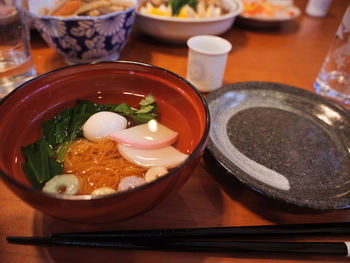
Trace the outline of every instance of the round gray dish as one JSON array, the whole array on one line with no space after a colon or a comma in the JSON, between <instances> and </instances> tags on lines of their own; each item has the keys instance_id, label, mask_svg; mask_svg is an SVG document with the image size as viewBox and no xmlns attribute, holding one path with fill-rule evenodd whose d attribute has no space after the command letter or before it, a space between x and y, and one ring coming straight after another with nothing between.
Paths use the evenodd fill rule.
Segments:
<instances>
[{"instance_id":1,"label":"round gray dish","mask_svg":"<svg viewBox=\"0 0 350 263\"><path fill-rule=\"evenodd\" d=\"M282 84L269 82L242 82L224 86L206 96L212 122L207 149L221 166L225 168L232 176L232 180L237 179L249 187L271 198L303 207L325 210L344 209L350 207L350 112L344 108L316 94L294 87Z\"/></svg>"}]
</instances>

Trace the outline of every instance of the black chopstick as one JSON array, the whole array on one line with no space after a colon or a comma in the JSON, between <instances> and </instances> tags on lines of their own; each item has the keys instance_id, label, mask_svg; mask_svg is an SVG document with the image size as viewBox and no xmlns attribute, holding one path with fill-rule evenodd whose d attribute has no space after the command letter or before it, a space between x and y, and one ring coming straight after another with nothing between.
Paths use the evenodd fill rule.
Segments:
<instances>
[{"instance_id":1,"label":"black chopstick","mask_svg":"<svg viewBox=\"0 0 350 263\"><path fill-rule=\"evenodd\" d=\"M161 240L155 241L143 240L139 241L132 239L133 240L113 241L85 241L81 240L46 237L7 237L8 242L13 243L31 245L54 245L77 246L103 248L126 249L149 250L174 251L214 252L243 252L286 253L311 254L349 256L349 250L350 242L272 242L248 241L243 242L237 241L193 241L185 240L177 241Z\"/></svg>"},{"instance_id":2,"label":"black chopstick","mask_svg":"<svg viewBox=\"0 0 350 263\"><path fill-rule=\"evenodd\" d=\"M327 223L305 224L291 224L273 225L251 226L229 227L197 228L162 229L138 230L108 231L89 232L57 233L52 234L51 237L58 238L66 238L98 240L102 239L103 240L110 239L108 240L132 238L147 238L170 239L175 238L190 239L198 239L225 238L248 237L275 236L300 235L319 235L350 234L350 223L339 222L341 223Z\"/></svg>"}]
</instances>

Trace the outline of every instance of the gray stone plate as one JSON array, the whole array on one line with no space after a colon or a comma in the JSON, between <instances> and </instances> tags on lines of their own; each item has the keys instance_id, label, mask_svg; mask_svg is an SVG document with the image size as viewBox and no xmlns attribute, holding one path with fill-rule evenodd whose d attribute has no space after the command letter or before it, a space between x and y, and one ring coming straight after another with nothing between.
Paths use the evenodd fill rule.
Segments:
<instances>
[{"instance_id":1,"label":"gray stone plate","mask_svg":"<svg viewBox=\"0 0 350 263\"><path fill-rule=\"evenodd\" d=\"M232 175L232 180L237 179L257 191L269 197L299 206L323 210L344 209L350 207L350 111L313 93L287 85L268 82L244 82L227 85L209 94L206 98L209 108L211 120L211 129L207 149L217 161L223 167Z\"/></svg>"}]
</instances>

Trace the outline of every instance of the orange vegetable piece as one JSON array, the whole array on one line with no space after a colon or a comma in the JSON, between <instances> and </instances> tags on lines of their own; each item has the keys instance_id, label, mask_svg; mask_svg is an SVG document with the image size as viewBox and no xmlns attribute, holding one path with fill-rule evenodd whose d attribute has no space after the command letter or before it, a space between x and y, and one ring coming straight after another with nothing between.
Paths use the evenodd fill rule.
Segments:
<instances>
[{"instance_id":1,"label":"orange vegetable piece","mask_svg":"<svg viewBox=\"0 0 350 263\"><path fill-rule=\"evenodd\" d=\"M83 4L83 2L79 0L73 0L65 3L55 11L52 15L57 16L66 16L73 15Z\"/></svg>"}]
</instances>

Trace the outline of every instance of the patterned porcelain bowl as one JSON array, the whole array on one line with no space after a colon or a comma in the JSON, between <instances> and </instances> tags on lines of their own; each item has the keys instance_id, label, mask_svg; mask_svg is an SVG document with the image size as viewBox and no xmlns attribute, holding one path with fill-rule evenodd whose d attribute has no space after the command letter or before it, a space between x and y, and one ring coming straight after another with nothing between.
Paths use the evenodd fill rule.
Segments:
<instances>
[{"instance_id":1,"label":"patterned porcelain bowl","mask_svg":"<svg viewBox=\"0 0 350 263\"><path fill-rule=\"evenodd\" d=\"M56 0L28 0L28 11L32 18L34 25L49 46L55 50L65 58L66 62L70 64L83 63L98 61L110 61L117 60L122 49L127 41L133 25L135 17L135 8L138 0L130 0L136 4L125 11L119 11L95 17L84 16L62 17L43 15L39 15L41 8L47 8L52 9L55 5ZM16 0L18 2L27 0Z\"/></svg>"}]
</instances>

